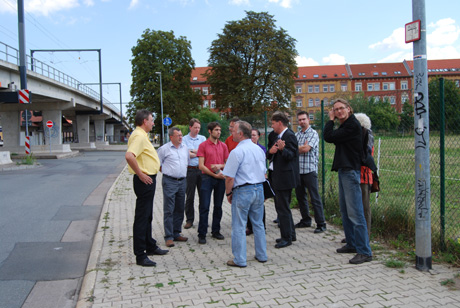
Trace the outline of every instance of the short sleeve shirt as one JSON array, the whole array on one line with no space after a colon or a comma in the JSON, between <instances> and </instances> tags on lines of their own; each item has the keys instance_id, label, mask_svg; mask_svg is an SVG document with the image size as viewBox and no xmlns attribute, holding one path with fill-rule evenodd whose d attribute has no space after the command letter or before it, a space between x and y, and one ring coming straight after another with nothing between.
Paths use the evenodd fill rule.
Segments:
<instances>
[{"instance_id":1,"label":"short sleeve shirt","mask_svg":"<svg viewBox=\"0 0 460 308\"><path fill-rule=\"evenodd\" d=\"M227 159L229 155L229 152L227 147L224 143L218 140L216 145L211 141L208 138L205 142L201 143L198 149L197 156L200 157L204 157L204 165L210 170L212 170L211 167L212 164L224 164Z\"/></svg>"},{"instance_id":2,"label":"short sleeve shirt","mask_svg":"<svg viewBox=\"0 0 460 308\"><path fill-rule=\"evenodd\" d=\"M136 127L136 128L131 135L128 141L128 148L127 152L130 152L134 154L139 167L142 172L148 175L153 175L157 174L160 168L160 161L157 153L155 149L151 143L146 132L140 127ZM128 165L129 172L132 174L135 174L134 170Z\"/></svg>"},{"instance_id":3,"label":"short sleeve shirt","mask_svg":"<svg viewBox=\"0 0 460 308\"><path fill-rule=\"evenodd\" d=\"M198 134L195 139L190 136L190 134L187 134L187 135L183 137L183 143L187 146L188 150L197 150L199 146L202 142L206 141L206 138L203 136ZM191 166L198 166L199 162L197 157L193 157L195 158L191 158L189 164Z\"/></svg>"},{"instance_id":4,"label":"short sleeve shirt","mask_svg":"<svg viewBox=\"0 0 460 308\"><path fill-rule=\"evenodd\" d=\"M308 140L308 144L311 148L309 152L305 153L299 154L299 168L300 174L307 174L311 172L317 172L318 161L319 157L319 137L316 131L310 126L304 131L306 132L299 131L295 134L298 141L299 146L304 145L306 140Z\"/></svg>"}]
</instances>

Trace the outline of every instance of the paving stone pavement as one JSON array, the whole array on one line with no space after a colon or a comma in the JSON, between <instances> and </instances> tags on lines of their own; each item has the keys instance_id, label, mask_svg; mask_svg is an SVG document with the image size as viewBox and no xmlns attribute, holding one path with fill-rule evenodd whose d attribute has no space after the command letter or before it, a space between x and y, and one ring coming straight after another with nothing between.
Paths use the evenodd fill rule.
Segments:
<instances>
[{"instance_id":1,"label":"paving stone pavement","mask_svg":"<svg viewBox=\"0 0 460 308\"><path fill-rule=\"evenodd\" d=\"M272 221L277 216L272 201L266 200L267 240L268 263L259 263L254 258L253 236L247 236L248 267L244 268L233 268L226 265L227 260L232 259L231 246L231 205L224 199L221 231L226 240L215 240L208 234L206 246L198 244L197 231L197 220L191 229L183 230L183 235L189 238L188 242L175 244L167 255L151 257L158 265L152 268L137 267L132 250L132 227L134 215L135 197L132 187L132 177L125 167L109 192L101 216L85 278L82 287L77 307L258 307L460 307L460 292L441 285L442 281L453 278L458 270L435 264L431 273L416 270L413 264L408 264L403 271L386 267L382 255L376 256L372 262L359 265L348 264L351 254L338 254L334 251L341 246L340 241L344 236L340 229L329 225L326 233L314 234L313 228L297 229L297 240L290 248L274 249L275 239L279 237L279 229ZM164 250L161 174L158 174L154 206L153 236ZM296 208L293 212L295 222L299 220L300 213ZM195 207L198 213L196 200Z\"/></svg>"}]
</instances>

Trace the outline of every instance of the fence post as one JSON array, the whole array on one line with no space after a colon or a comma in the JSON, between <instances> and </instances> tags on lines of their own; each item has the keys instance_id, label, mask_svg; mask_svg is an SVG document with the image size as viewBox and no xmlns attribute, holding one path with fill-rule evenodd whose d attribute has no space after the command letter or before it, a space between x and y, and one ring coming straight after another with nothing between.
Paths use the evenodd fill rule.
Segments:
<instances>
[{"instance_id":1,"label":"fence post","mask_svg":"<svg viewBox=\"0 0 460 308\"><path fill-rule=\"evenodd\" d=\"M322 179L322 202L324 208L325 200L325 160L324 137L323 133L324 127L324 102L325 101L321 100L321 130L322 134L321 139L321 153L322 161L321 165Z\"/></svg>"},{"instance_id":2,"label":"fence post","mask_svg":"<svg viewBox=\"0 0 460 308\"><path fill-rule=\"evenodd\" d=\"M444 78L440 78L439 83L440 81L440 217L441 229L440 236L441 250L445 251L446 247L445 242L445 112L444 89Z\"/></svg>"}]
</instances>

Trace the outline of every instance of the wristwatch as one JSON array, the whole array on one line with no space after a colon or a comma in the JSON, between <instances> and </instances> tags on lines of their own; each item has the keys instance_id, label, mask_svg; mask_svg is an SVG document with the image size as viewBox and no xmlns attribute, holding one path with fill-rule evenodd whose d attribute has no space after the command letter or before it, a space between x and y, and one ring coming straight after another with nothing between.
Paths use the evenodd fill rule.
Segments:
<instances>
[{"instance_id":1,"label":"wristwatch","mask_svg":"<svg viewBox=\"0 0 460 308\"><path fill-rule=\"evenodd\" d=\"M231 195L232 195L233 192L231 190L230 193L226 193L226 195L227 197Z\"/></svg>"}]
</instances>

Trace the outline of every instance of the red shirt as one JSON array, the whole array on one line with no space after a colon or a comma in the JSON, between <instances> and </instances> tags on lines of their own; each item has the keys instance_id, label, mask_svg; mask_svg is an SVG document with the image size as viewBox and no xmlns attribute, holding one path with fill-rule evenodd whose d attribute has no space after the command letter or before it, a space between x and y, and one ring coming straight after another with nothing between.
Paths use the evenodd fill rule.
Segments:
<instances>
[{"instance_id":1,"label":"red shirt","mask_svg":"<svg viewBox=\"0 0 460 308\"><path fill-rule=\"evenodd\" d=\"M197 153L197 157L204 157L204 164L212 173L211 164L224 164L227 159L229 155L229 152L227 147L224 143L218 140L216 145L208 139L200 144Z\"/></svg>"},{"instance_id":2,"label":"red shirt","mask_svg":"<svg viewBox=\"0 0 460 308\"><path fill-rule=\"evenodd\" d=\"M235 149L238 144L238 142L233 141L232 135L230 135L225 141L225 143L227 146L229 152L230 152L234 149Z\"/></svg>"}]
</instances>

